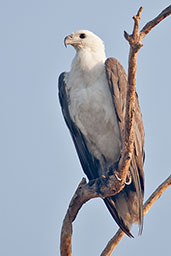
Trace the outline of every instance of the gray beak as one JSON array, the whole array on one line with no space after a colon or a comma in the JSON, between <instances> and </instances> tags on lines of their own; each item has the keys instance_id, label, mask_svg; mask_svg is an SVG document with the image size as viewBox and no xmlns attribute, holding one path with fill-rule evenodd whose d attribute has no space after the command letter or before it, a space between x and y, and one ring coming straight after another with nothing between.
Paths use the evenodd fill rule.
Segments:
<instances>
[{"instance_id":1,"label":"gray beak","mask_svg":"<svg viewBox=\"0 0 171 256\"><path fill-rule=\"evenodd\" d=\"M73 35L69 35L64 38L64 44L66 48L67 46L68 45L73 43L72 36Z\"/></svg>"}]
</instances>

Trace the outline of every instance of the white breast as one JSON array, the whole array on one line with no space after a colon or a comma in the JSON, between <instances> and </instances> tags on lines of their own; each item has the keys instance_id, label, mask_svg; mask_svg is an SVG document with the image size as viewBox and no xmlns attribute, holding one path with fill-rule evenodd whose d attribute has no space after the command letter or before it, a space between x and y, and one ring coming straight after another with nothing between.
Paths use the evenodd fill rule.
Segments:
<instances>
[{"instance_id":1,"label":"white breast","mask_svg":"<svg viewBox=\"0 0 171 256\"><path fill-rule=\"evenodd\" d=\"M118 160L119 155L121 147L121 139L120 132L117 119L107 81L104 66L104 62L101 62L96 68L89 70L82 70L77 62L72 69L70 73L68 73L65 79L67 87L67 91L69 102L69 110L72 120L81 131L87 140L89 149L94 156L99 159L101 163L103 163L104 155L108 162L108 166Z\"/></svg>"},{"instance_id":2,"label":"white breast","mask_svg":"<svg viewBox=\"0 0 171 256\"><path fill-rule=\"evenodd\" d=\"M103 167L104 157L107 159L107 167L118 160L121 147L121 137L117 119L108 85L104 67L105 57L104 49L94 52L90 51L84 50L78 51L72 63L72 67L71 72L67 73L65 79L69 103L69 110L72 120L81 131L86 138L90 152L100 161Z\"/></svg>"}]
</instances>

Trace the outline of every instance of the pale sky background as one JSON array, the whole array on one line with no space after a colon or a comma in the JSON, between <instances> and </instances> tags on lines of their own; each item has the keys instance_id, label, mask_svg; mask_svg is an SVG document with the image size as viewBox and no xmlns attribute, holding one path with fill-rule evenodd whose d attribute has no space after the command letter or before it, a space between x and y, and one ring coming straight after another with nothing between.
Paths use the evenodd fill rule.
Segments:
<instances>
[{"instance_id":1,"label":"pale sky background","mask_svg":"<svg viewBox=\"0 0 171 256\"><path fill-rule=\"evenodd\" d=\"M68 1L46 0L1 0L0 9L1 38L0 45L0 141L0 256L59 256L59 245L61 225L71 198L79 182L84 175L77 157L70 135L62 117L57 95L57 78L62 71L69 71L71 62L75 53L72 47L64 48L63 41L65 36L78 29L89 29L101 37L105 43L107 57L112 56L118 58L127 71L128 52L129 47L123 36L123 31L131 32L133 23L131 18L142 4L144 8L141 21L141 27L171 3L169 0L141 1L137 0L125 1L108 0L104 1L90 0L85 1L77 0ZM143 42L144 46L138 56L137 88L139 95L146 135L146 159L144 168L146 181L145 188L145 198L147 198L162 181L168 177L171 171L170 161L171 157L171 82L171 20L169 16L149 34ZM169 188L145 217L143 235L130 240L126 235L112 255L129 255L133 256L156 255L170 255L170 249L171 237L170 233L171 225L170 219L171 213L171 192ZM95 199L88 202L81 210L74 224L73 251L73 256L98 256L108 241L117 230L117 226L100 199ZM133 233L138 233L136 228Z\"/></svg>"}]
</instances>

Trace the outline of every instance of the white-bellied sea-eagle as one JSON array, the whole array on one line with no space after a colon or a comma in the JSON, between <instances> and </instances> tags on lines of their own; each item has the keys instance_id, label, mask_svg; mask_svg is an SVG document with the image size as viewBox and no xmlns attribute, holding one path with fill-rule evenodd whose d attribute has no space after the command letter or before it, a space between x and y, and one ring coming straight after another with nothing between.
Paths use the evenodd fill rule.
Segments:
<instances>
[{"instance_id":1,"label":"white-bellied sea-eagle","mask_svg":"<svg viewBox=\"0 0 171 256\"><path fill-rule=\"evenodd\" d=\"M76 55L72 62L71 71L62 73L59 78L59 98L64 118L69 129L79 158L83 169L89 180L95 179L101 176L107 176L109 172L117 168L121 153L122 136L125 123L125 115L127 91L127 76L119 61L114 58L106 58L104 45L102 40L92 32L85 30L80 30L65 37L64 41L65 46L72 45L76 51ZM143 218L144 175L143 171L144 153L144 132L141 113L136 93L135 112L135 119L134 126L135 130L134 137L134 150L129 171L130 172L123 190L119 193L113 196L104 198L104 201L109 211L119 226L127 235L131 237L130 228L133 223L139 223L140 234L142 232Z\"/></svg>"}]
</instances>

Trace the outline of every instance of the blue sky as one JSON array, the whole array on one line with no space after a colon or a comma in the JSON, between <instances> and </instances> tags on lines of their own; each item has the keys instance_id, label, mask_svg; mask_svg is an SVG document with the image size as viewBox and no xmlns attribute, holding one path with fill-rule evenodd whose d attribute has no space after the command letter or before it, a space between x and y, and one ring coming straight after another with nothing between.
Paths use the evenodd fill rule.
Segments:
<instances>
[{"instance_id":1,"label":"blue sky","mask_svg":"<svg viewBox=\"0 0 171 256\"><path fill-rule=\"evenodd\" d=\"M144 8L141 21L141 27L171 3L166 0L149 1L145 0L119 1L105 1L89 0L85 1L29 0L17 0L13 1L7 0L1 3L0 16L1 31L0 86L0 116L1 120L0 131L0 200L1 204L0 219L0 255L7 256L13 255L18 256L54 256L59 255L59 242L61 225L69 202L79 182L84 175L79 162L72 142L62 116L57 96L57 78L62 71L69 71L71 62L75 53L72 47L64 48L63 41L65 36L78 29L89 29L101 37L105 43L107 57L112 56L118 58L127 71L127 66L129 47L123 36L123 31L131 32L133 23L131 18L142 4ZM143 41L144 45L138 56L137 89L141 106L146 136L145 148L146 152L145 170L145 198L147 198L162 181L170 175L171 120L170 115L171 103L170 70L171 20L169 16L151 32ZM170 200L171 193L168 189L145 217L143 235L134 239L130 239L125 236L118 246L114 255L156 255L169 255L170 249L170 217L171 213ZM107 242L117 230L117 226L100 199L94 199L87 203L81 210L74 224L73 255L99 255ZM136 235L137 229L132 229Z\"/></svg>"}]
</instances>

